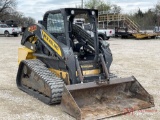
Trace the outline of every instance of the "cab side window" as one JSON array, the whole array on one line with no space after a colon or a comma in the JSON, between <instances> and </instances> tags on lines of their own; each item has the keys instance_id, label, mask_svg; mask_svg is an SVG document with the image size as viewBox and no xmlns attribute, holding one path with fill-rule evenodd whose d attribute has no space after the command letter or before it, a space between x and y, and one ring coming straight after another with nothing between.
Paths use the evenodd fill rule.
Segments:
<instances>
[{"instance_id":1,"label":"cab side window","mask_svg":"<svg viewBox=\"0 0 160 120\"><path fill-rule=\"evenodd\" d=\"M64 22L63 17L61 13L56 13L58 14L49 14L47 20L47 30L51 33L64 33Z\"/></svg>"}]
</instances>

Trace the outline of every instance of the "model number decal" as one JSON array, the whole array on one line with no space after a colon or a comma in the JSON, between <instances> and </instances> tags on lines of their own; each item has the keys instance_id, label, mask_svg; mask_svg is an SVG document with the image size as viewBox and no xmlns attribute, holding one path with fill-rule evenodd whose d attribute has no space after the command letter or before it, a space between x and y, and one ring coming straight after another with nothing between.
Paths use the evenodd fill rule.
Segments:
<instances>
[{"instance_id":1,"label":"model number decal","mask_svg":"<svg viewBox=\"0 0 160 120\"><path fill-rule=\"evenodd\" d=\"M42 29L42 38L43 38L46 43L47 41L47 43L52 49L56 51L56 53L60 56L62 56L61 50L57 43L44 31Z\"/></svg>"}]
</instances>

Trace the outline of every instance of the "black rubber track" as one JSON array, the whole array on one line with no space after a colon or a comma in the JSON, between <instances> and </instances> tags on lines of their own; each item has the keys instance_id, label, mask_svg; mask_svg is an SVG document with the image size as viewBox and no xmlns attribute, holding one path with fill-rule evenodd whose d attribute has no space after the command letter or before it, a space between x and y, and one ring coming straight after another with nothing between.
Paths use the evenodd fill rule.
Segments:
<instances>
[{"instance_id":1,"label":"black rubber track","mask_svg":"<svg viewBox=\"0 0 160 120\"><path fill-rule=\"evenodd\" d=\"M57 77L57 76L50 71L49 71L47 67L45 67L45 64L39 60L37 59L33 60L24 60L20 63L18 71L16 80L18 88L23 91L34 97L47 104L56 104L61 102L61 100L63 88L64 83L62 79ZM48 98L45 94L40 93L39 91L35 91L35 90L24 85L22 85L21 80L21 78L23 70L24 65L28 67L30 70L35 72L37 76L47 84L49 84L47 85L51 88L49 88L51 92L51 94Z\"/></svg>"}]
</instances>

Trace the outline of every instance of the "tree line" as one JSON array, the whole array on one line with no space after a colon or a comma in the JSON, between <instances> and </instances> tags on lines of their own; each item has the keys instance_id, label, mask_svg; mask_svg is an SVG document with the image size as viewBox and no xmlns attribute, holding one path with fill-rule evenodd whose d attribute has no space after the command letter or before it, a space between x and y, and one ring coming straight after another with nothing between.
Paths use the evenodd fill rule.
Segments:
<instances>
[{"instance_id":1,"label":"tree line","mask_svg":"<svg viewBox=\"0 0 160 120\"><path fill-rule=\"evenodd\" d=\"M127 13L126 16L127 16L132 20L137 23L140 27L140 29L154 29L155 26L160 26L160 0L159 0L156 5L152 8L149 8L148 10L144 12L139 8L136 12L132 13ZM106 11L114 13L121 13L121 7L114 4L112 4L104 2L104 0L90 0L83 5L87 8L91 8L98 9L98 11Z\"/></svg>"},{"instance_id":2,"label":"tree line","mask_svg":"<svg viewBox=\"0 0 160 120\"><path fill-rule=\"evenodd\" d=\"M139 24L140 28L141 29L145 29L143 30L148 29L154 29L155 26L160 26L160 2L158 2L157 5L156 4L153 8L149 8L147 11L143 12L140 8L137 10L138 11L132 14L128 14L129 17L137 23Z\"/></svg>"},{"instance_id":3,"label":"tree line","mask_svg":"<svg viewBox=\"0 0 160 120\"><path fill-rule=\"evenodd\" d=\"M35 19L34 19L31 17L25 17L23 13L16 11L17 5L18 4L16 0L0 0L0 21L3 22L7 21L8 20L12 20L17 22L19 26L26 26L30 24L35 23Z\"/></svg>"},{"instance_id":4,"label":"tree line","mask_svg":"<svg viewBox=\"0 0 160 120\"><path fill-rule=\"evenodd\" d=\"M0 0L0 21L12 20L17 21L20 26L26 26L29 24L35 23L35 19L34 19L31 17L25 17L23 13L16 11L17 5L18 4L16 0ZM138 9L137 12L131 14L129 13L126 15L129 17L141 26L142 29L146 29L150 27L156 26L160 26L160 1L153 7L155 8L149 8L147 11L143 12L139 7L139 11ZM84 7L87 8L98 9L98 11L106 11L114 13L121 13L121 7L115 4L112 4L104 2L104 0L90 0L84 3ZM80 7L82 6L78 6L76 7Z\"/></svg>"},{"instance_id":5,"label":"tree line","mask_svg":"<svg viewBox=\"0 0 160 120\"><path fill-rule=\"evenodd\" d=\"M99 12L104 11L106 11L116 13L120 13L121 11L121 7L115 4L110 4L109 2L107 3L103 1L105 0L90 0L86 2L85 1L84 6L84 8L97 9L98 9ZM83 5L79 5L81 6L75 6L78 8L82 8L80 7L83 6Z\"/></svg>"}]
</instances>

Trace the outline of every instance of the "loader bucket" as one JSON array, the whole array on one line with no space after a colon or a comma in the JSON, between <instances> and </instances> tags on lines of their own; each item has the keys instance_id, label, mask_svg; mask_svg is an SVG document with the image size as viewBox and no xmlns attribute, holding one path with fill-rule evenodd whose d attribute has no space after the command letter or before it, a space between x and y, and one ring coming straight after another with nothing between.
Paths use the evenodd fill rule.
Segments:
<instances>
[{"instance_id":1,"label":"loader bucket","mask_svg":"<svg viewBox=\"0 0 160 120\"><path fill-rule=\"evenodd\" d=\"M108 117L116 116L122 114L123 114L137 110L153 107L154 105L153 97L146 91L134 77L129 77L127 78L123 78L111 79L109 84L104 85L102 84L98 84L95 82L85 83L81 84L69 85L65 86L62 95L61 106L64 111L74 117L78 120L84 120L82 119L89 120L102 119Z\"/></svg>"}]
</instances>

